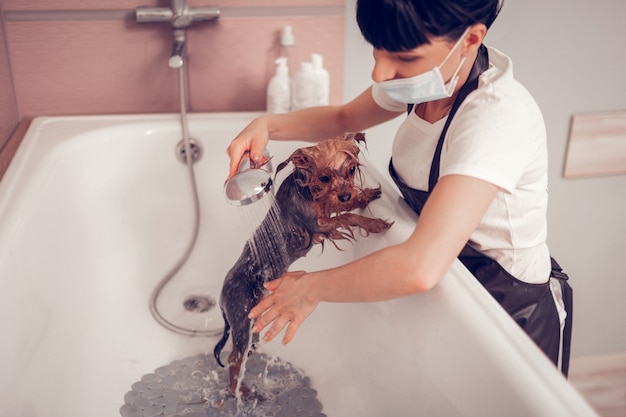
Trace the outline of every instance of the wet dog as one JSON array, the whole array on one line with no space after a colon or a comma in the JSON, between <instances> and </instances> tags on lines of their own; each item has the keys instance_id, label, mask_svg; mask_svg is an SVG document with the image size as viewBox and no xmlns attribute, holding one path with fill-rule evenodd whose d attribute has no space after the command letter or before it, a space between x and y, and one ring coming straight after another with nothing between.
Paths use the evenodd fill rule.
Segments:
<instances>
[{"instance_id":1,"label":"wet dog","mask_svg":"<svg viewBox=\"0 0 626 417\"><path fill-rule=\"evenodd\" d=\"M220 299L220 305L225 322L224 335L214 348L214 355L218 363L222 366L220 354L232 331L233 349L228 358L231 393L236 393L243 356L252 353L259 334L251 335L251 321L248 317L249 312L262 297L264 283L282 276L293 262L306 255L313 245L327 240L336 245L335 240L354 239L354 229L358 229L364 234L384 232L392 224L382 219L366 217L349 211L365 208L370 202L379 198L381 194L380 188L361 188L362 177L358 157L360 150L358 143L366 140L363 133L355 133L323 141L314 146L298 149L277 167L277 173L289 164L293 163L293 171L284 179L275 195L275 203L252 237L246 244L240 257L225 278ZM242 385L240 390L244 396L249 394L248 389Z\"/></svg>"}]
</instances>

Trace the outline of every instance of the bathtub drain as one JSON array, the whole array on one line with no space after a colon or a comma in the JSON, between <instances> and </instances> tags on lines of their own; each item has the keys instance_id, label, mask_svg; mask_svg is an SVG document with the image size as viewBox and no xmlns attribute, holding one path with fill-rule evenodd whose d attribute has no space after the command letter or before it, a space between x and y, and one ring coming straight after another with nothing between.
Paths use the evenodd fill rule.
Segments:
<instances>
[{"instance_id":1,"label":"bathtub drain","mask_svg":"<svg viewBox=\"0 0 626 417\"><path fill-rule=\"evenodd\" d=\"M183 302L183 306L187 311L201 313L207 312L216 306L216 301L212 298L207 296L195 295L191 295Z\"/></svg>"},{"instance_id":2,"label":"bathtub drain","mask_svg":"<svg viewBox=\"0 0 626 417\"><path fill-rule=\"evenodd\" d=\"M134 383L131 390L124 396L125 404L119 409L122 417L155 417L159 416L170 417L182 416L193 417L224 417L231 416L254 417L258 416L291 417L326 417L322 412L322 405L316 398L317 392L310 387L310 380L302 371L290 364L270 357L264 354L258 353L251 356L247 363L244 383L254 391L250 398L241 405L237 405L237 400L228 391L229 380L227 368L218 367L213 356L203 354L172 362L170 365L159 368L153 373L144 375L139 382Z\"/></svg>"}]
</instances>

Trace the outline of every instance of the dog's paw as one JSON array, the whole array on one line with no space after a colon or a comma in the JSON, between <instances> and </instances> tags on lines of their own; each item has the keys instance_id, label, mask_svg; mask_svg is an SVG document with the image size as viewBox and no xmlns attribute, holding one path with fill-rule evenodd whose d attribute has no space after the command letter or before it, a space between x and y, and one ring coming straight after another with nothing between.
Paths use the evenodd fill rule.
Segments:
<instances>
[{"instance_id":1,"label":"dog's paw","mask_svg":"<svg viewBox=\"0 0 626 417\"><path fill-rule=\"evenodd\" d=\"M387 230L392 226L394 222L389 222L382 219L372 219L376 221L373 227L376 230L369 230L373 233L379 233L383 232Z\"/></svg>"},{"instance_id":2,"label":"dog's paw","mask_svg":"<svg viewBox=\"0 0 626 417\"><path fill-rule=\"evenodd\" d=\"M380 187L376 188L368 188L363 190L362 193L363 200L367 203L368 203L377 199L381 198L382 194L382 191Z\"/></svg>"}]
</instances>

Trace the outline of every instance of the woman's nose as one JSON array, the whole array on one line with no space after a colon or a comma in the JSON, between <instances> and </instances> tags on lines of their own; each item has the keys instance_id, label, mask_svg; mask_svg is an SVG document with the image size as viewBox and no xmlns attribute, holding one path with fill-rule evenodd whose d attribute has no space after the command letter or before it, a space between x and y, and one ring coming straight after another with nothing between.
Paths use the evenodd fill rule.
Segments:
<instances>
[{"instance_id":1,"label":"woman's nose","mask_svg":"<svg viewBox=\"0 0 626 417\"><path fill-rule=\"evenodd\" d=\"M387 58L380 56L382 54L375 54L375 62L374 67L372 71L372 80L375 82L380 82L390 80L396 78L396 71L392 61Z\"/></svg>"}]
</instances>

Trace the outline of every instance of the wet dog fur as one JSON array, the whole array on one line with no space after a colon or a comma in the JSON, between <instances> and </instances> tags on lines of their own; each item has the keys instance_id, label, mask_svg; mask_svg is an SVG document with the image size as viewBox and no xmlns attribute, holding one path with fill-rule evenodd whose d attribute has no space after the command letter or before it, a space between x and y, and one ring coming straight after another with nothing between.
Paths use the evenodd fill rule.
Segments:
<instances>
[{"instance_id":1,"label":"wet dog fur","mask_svg":"<svg viewBox=\"0 0 626 417\"><path fill-rule=\"evenodd\" d=\"M369 218L349 211L365 208L370 202L379 198L381 194L380 188L363 188L359 186L361 178L358 155L360 151L358 143L366 140L363 133L350 134L323 141L314 146L298 149L277 167L277 173L289 164L293 163L293 171L284 179L275 195L275 203L252 237L245 245L241 255L225 278L220 299L220 305L225 323L223 336L214 349L214 355L218 363L222 366L220 354L232 332L233 349L228 358L231 393L236 393L241 365L245 355L252 353L259 334L251 335L251 321L248 317L249 311L262 299L264 282L281 277L293 262L306 255L313 245L327 240L336 245L335 240L354 239L354 228L358 228L364 234L383 232L391 226L390 222L376 218ZM243 384L240 390L245 397L249 391Z\"/></svg>"}]
</instances>

